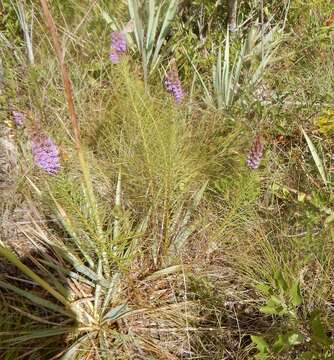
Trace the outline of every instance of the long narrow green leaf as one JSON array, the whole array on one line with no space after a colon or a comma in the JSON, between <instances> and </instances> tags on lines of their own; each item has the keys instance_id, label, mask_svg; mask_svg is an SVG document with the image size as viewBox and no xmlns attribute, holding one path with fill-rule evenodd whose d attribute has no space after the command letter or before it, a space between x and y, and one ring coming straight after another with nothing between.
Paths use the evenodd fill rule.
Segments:
<instances>
[{"instance_id":1,"label":"long narrow green leaf","mask_svg":"<svg viewBox=\"0 0 334 360\"><path fill-rule=\"evenodd\" d=\"M231 92L232 92L231 96L232 96L230 103L230 105L232 105L235 99L235 97L238 91L239 81L241 75L241 71L244 63L245 58L246 44L243 44L243 46L241 52L238 54L237 59L238 59L237 62L235 70L233 67L233 86L231 82L231 88L232 88Z\"/></svg>"},{"instance_id":2,"label":"long narrow green leaf","mask_svg":"<svg viewBox=\"0 0 334 360\"><path fill-rule=\"evenodd\" d=\"M118 211L121 207L121 200L122 186L122 182L121 171L119 171L117 182L115 198L115 206ZM118 215L116 215L114 220L113 233L113 242L116 242L119 236L120 230L119 231L120 225L120 223Z\"/></svg>"},{"instance_id":3,"label":"long narrow green leaf","mask_svg":"<svg viewBox=\"0 0 334 360\"><path fill-rule=\"evenodd\" d=\"M3 341L12 345L13 345L32 340L61 335L66 334L70 334L74 332L76 328L70 327L57 327L55 328L49 328L29 331L27 334L21 336L17 336L13 337L7 341Z\"/></svg>"},{"instance_id":4,"label":"long narrow green leaf","mask_svg":"<svg viewBox=\"0 0 334 360\"><path fill-rule=\"evenodd\" d=\"M68 309L62 307L49 301L42 298L36 295L31 292L23 290L18 287L1 280L0 281L0 286L4 288L12 291L19 295L24 297L36 304L49 309L65 315L74 318L74 314Z\"/></svg>"},{"instance_id":5,"label":"long narrow green leaf","mask_svg":"<svg viewBox=\"0 0 334 360\"><path fill-rule=\"evenodd\" d=\"M101 290L101 286L98 282L95 289L94 306L94 312L95 318L98 318L98 313L100 308L101 300L101 294L102 296ZM99 259L98 263L97 274L99 278L102 276L102 263L100 259Z\"/></svg>"},{"instance_id":6,"label":"long narrow green leaf","mask_svg":"<svg viewBox=\"0 0 334 360\"><path fill-rule=\"evenodd\" d=\"M154 54L152 60L151 71L153 71L157 65L158 64L160 51L169 29L169 27L174 17L178 7L178 0L171 0L168 8L163 22L161 28L156 44Z\"/></svg>"},{"instance_id":7,"label":"long narrow green leaf","mask_svg":"<svg viewBox=\"0 0 334 360\"><path fill-rule=\"evenodd\" d=\"M75 341L62 357L61 356L60 360L72 360L80 354L80 350L81 348L82 350L84 341L89 339L91 335L92 334L86 334Z\"/></svg>"},{"instance_id":8,"label":"long narrow green leaf","mask_svg":"<svg viewBox=\"0 0 334 360\"><path fill-rule=\"evenodd\" d=\"M134 21L134 31L137 44L139 50L141 54L143 54L144 48L144 38L143 36L144 32L143 25L140 18L138 5L137 0L128 0L128 6L131 19Z\"/></svg>"},{"instance_id":9,"label":"long narrow green leaf","mask_svg":"<svg viewBox=\"0 0 334 360\"><path fill-rule=\"evenodd\" d=\"M229 107L230 103L230 90L229 86L230 86L230 58L230 47L229 34L229 30L227 30L226 36L225 49L224 54L223 75L223 80L224 98L224 102L226 107Z\"/></svg>"},{"instance_id":10,"label":"long narrow green leaf","mask_svg":"<svg viewBox=\"0 0 334 360\"><path fill-rule=\"evenodd\" d=\"M114 295L115 295L118 293L121 276L122 275L118 272L116 272L112 277L111 281L108 288L108 291L103 303L101 313L104 313L112 300Z\"/></svg>"},{"instance_id":11,"label":"long narrow green leaf","mask_svg":"<svg viewBox=\"0 0 334 360\"><path fill-rule=\"evenodd\" d=\"M54 269L58 271L58 272L62 272L64 274L68 277L79 281L84 283L92 287L94 287L96 286L96 282L93 282L89 280L85 277L73 271L71 271L63 267L50 262L43 260L39 260L43 263L49 267Z\"/></svg>"},{"instance_id":12,"label":"long narrow green leaf","mask_svg":"<svg viewBox=\"0 0 334 360\"><path fill-rule=\"evenodd\" d=\"M180 272L184 269L183 265L174 265L157 271L151 274L144 279L147 281L153 281L169 275L172 274L179 272Z\"/></svg>"},{"instance_id":13,"label":"long narrow green leaf","mask_svg":"<svg viewBox=\"0 0 334 360\"><path fill-rule=\"evenodd\" d=\"M223 101L224 101L223 97L222 84L222 55L221 46L218 51L217 61L213 71L214 86L215 94L216 92L217 102L218 108L221 108L223 105Z\"/></svg>"},{"instance_id":14,"label":"long narrow green leaf","mask_svg":"<svg viewBox=\"0 0 334 360\"><path fill-rule=\"evenodd\" d=\"M195 229L193 226L189 226L188 224L194 211L198 206L203 196L208 183L206 181L203 185L195 195L191 205L187 211L181 224L180 229L181 229L179 233L171 244L168 253L172 256L176 255L178 250L182 248L186 241Z\"/></svg>"},{"instance_id":15,"label":"long narrow green leaf","mask_svg":"<svg viewBox=\"0 0 334 360\"><path fill-rule=\"evenodd\" d=\"M214 105L213 99L210 92L207 87L201 75L193 62L190 58L185 48L183 46L184 52L194 70L199 79L205 94L205 98L206 102L212 106Z\"/></svg>"},{"instance_id":16,"label":"long narrow green leaf","mask_svg":"<svg viewBox=\"0 0 334 360\"><path fill-rule=\"evenodd\" d=\"M127 304L122 304L113 308L107 312L103 319L103 323L110 321L114 321L125 315L127 313L131 311Z\"/></svg>"},{"instance_id":17,"label":"long narrow green leaf","mask_svg":"<svg viewBox=\"0 0 334 360\"><path fill-rule=\"evenodd\" d=\"M59 301L63 304L64 304L69 310L71 306L70 304L63 295L62 295L58 292L50 285L44 280L41 278L34 272L21 262L17 256L12 253L9 249L3 246L0 246L0 254L22 271L23 273L29 277L39 285L47 291Z\"/></svg>"},{"instance_id":18,"label":"long narrow green leaf","mask_svg":"<svg viewBox=\"0 0 334 360\"><path fill-rule=\"evenodd\" d=\"M306 133L302 127L301 129L306 140L308 146L312 155L314 161L316 165L320 175L325 185L327 185L327 180L324 167L322 162L313 143L309 137Z\"/></svg>"},{"instance_id":19,"label":"long narrow green leaf","mask_svg":"<svg viewBox=\"0 0 334 360\"><path fill-rule=\"evenodd\" d=\"M154 44L156 38L157 30L159 22L160 14L163 5L163 1L160 1L160 3L157 12L155 10L155 0L150 0L149 3L149 21L147 31L146 51L147 53L147 61L149 61L152 55Z\"/></svg>"}]
</instances>

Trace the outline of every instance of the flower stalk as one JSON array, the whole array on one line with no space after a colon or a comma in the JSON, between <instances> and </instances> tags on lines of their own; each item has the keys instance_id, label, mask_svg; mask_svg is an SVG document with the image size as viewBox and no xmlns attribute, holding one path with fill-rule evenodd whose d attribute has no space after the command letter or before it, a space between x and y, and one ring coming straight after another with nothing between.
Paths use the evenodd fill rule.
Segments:
<instances>
[{"instance_id":1,"label":"flower stalk","mask_svg":"<svg viewBox=\"0 0 334 360\"><path fill-rule=\"evenodd\" d=\"M97 203L94 193L89 171L80 140L80 130L74 104L74 99L72 87L64 57L64 53L61 47L56 27L48 6L47 0L40 0L43 12L45 23L52 37L52 40L57 58L60 66L64 87L69 116L70 116L74 137L75 144L81 169L83 173L84 180L87 196L87 200L92 210L92 216L93 216L97 232L98 241L101 247L103 246L103 232L101 223L98 212Z\"/></svg>"}]
</instances>

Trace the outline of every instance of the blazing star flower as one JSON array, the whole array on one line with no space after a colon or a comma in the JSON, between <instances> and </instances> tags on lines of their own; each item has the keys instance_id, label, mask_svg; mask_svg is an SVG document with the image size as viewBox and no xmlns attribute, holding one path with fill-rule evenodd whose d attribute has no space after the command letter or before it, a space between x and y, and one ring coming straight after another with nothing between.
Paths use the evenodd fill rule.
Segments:
<instances>
[{"instance_id":1,"label":"blazing star flower","mask_svg":"<svg viewBox=\"0 0 334 360\"><path fill-rule=\"evenodd\" d=\"M115 64L119 63L119 56L118 52L113 49L111 49L109 56L110 61L114 64Z\"/></svg>"},{"instance_id":2,"label":"blazing star flower","mask_svg":"<svg viewBox=\"0 0 334 360\"><path fill-rule=\"evenodd\" d=\"M31 139L31 145L33 157L36 164L38 166L51 175L55 174L60 170L59 153L57 147L51 138L44 134L38 131L37 131L32 134Z\"/></svg>"},{"instance_id":3,"label":"blazing star flower","mask_svg":"<svg viewBox=\"0 0 334 360\"><path fill-rule=\"evenodd\" d=\"M184 96L184 94L178 74L178 73L175 61L174 60L171 64L171 70L167 72L164 82L166 87L167 91L173 95L175 100L177 103L181 102Z\"/></svg>"},{"instance_id":4,"label":"blazing star flower","mask_svg":"<svg viewBox=\"0 0 334 360\"><path fill-rule=\"evenodd\" d=\"M12 117L15 124L21 126L24 124L25 118L24 114L18 111L14 111L13 109L12 113Z\"/></svg>"},{"instance_id":5,"label":"blazing star flower","mask_svg":"<svg viewBox=\"0 0 334 360\"><path fill-rule=\"evenodd\" d=\"M259 167L263 154L264 146L259 135L254 139L247 159L247 164L251 169L255 170Z\"/></svg>"},{"instance_id":6,"label":"blazing star flower","mask_svg":"<svg viewBox=\"0 0 334 360\"><path fill-rule=\"evenodd\" d=\"M120 56L121 54L126 52L127 48L126 37L124 32L122 31L118 31L120 32L112 32L111 37L111 48L109 57L112 63L116 64L119 62Z\"/></svg>"}]
</instances>

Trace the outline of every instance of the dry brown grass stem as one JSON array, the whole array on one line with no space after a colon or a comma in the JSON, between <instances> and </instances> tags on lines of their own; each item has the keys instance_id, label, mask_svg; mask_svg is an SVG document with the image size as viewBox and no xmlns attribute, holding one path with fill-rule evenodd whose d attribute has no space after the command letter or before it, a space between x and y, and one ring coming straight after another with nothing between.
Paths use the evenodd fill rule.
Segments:
<instances>
[{"instance_id":1,"label":"dry brown grass stem","mask_svg":"<svg viewBox=\"0 0 334 360\"><path fill-rule=\"evenodd\" d=\"M80 131L74 104L73 93L72 87L67 68L65 61L63 52L61 47L57 30L52 16L49 9L48 5L47 0L40 0L44 15L45 23L52 37L53 43L58 60L60 65L66 98L68 109L69 114L71 121L74 134L75 142L77 149L79 153L81 152L80 135Z\"/></svg>"}]
</instances>

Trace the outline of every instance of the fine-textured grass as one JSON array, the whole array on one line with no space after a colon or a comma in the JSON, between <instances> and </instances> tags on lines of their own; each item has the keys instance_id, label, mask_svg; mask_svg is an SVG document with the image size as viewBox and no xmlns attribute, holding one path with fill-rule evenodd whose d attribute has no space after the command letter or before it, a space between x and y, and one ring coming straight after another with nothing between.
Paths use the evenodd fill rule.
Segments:
<instances>
[{"instance_id":1,"label":"fine-textured grass","mask_svg":"<svg viewBox=\"0 0 334 360\"><path fill-rule=\"evenodd\" d=\"M149 35L157 14L157 29L163 28L168 2L159 11L158 2L146 1L146 8L139 11L140 2L128 0L112 6L106 1L87 2L65 1L49 4L73 90L74 108L68 112L68 99L64 95L64 67L56 60L55 41L39 3L9 0L0 5L6 21L0 21L0 166L0 359L259 359L330 359L334 357L333 266L333 228L334 216L332 182L333 160L333 25L331 4L324 0L286 2L270 1L261 9L257 2L242 3L239 8L237 34L226 35L225 5L212 2L179 2L177 13L171 13L162 38L150 36L144 49L140 39L140 20L135 25L135 34L128 34L129 49L117 65L109 62L110 32L121 28L132 16L141 18ZM52 177L34 165L29 139L30 128L37 124L56 141L60 151L61 171ZM164 88L163 76L171 58L175 57L186 99L177 105ZM259 170L248 169L246 160L250 145L258 133L264 139L265 151ZM15 125L10 115L13 109L23 112L26 117L24 126ZM272 43L268 40L272 33L278 35ZM256 28L256 41L250 44ZM154 57L152 65L147 53Z\"/></svg>"}]
</instances>

